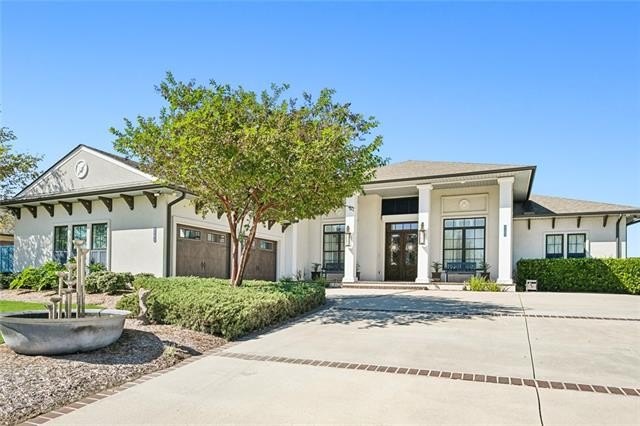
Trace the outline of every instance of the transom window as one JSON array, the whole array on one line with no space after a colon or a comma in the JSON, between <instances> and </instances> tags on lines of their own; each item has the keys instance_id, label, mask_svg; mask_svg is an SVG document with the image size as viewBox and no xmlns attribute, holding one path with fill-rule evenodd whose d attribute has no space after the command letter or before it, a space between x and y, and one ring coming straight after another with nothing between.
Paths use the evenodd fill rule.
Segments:
<instances>
[{"instance_id":1,"label":"transom window","mask_svg":"<svg viewBox=\"0 0 640 426\"><path fill-rule=\"evenodd\" d=\"M345 224L328 224L323 226L323 266L326 271L331 272L342 272L344 269L344 242Z\"/></svg>"},{"instance_id":2,"label":"transom window","mask_svg":"<svg viewBox=\"0 0 640 426\"><path fill-rule=\"evenodd\" d=\"M577 234L567 234L567 258L582 258L586 257L586 234L582 233Z\"/></svg>"},{"instance_id":3,"label":"transom window","mask_svg":"<svg viewBox=\"0 0 640 426\"><path fill-rule=\"evenodd\" d=\"M444 233L443 256L445 269L472 269L463 266L459 264L472 264L473 269L478 269L480 265L485 259L485 238L486 218L467 218L463 219L444 219Z\"/></svg>"},{"instance_id":4,"label":"transom window","mask_svg":"<svg viewBox=\"0 0 640 426\"><path fill-rule=\"evenodd\" d=\"M390 229L391 231L412 230L416 230L418 229L418 225L415 221L410 223L395 223L390 225Z\"/></svg>"},{"instance_id":5,"label":"transom window","mask_svg":"<svg viewBox=\"0 0 640 426\"><path fill-rule=\"evenodd\" d=\"M226 242L226 237L224 234L212 233L207 233L207 241L213 243L221 244L225 244Z\"/></svg>"},{"instance_id":6,"label":"transom window","mask_svg":"<svg viewBox=\"0 0 640 426\"><path fill-rule=\"evenodd\" d=\"M262 250L269 251L273 251L274 245L274 244L272 241L260 240L258 244L258 248Z\"/></svg>"},{"instance_id":7,"label":"transom window","mask_svg":"<svg viewBox=\"0 0 640 426\"><path fill-rule=\"evenodd\" d=\"M179 231L179 238L195 240L200 240L201 238L201 232L197 230L186 228L180 228Z\"/></svg>"},{"instance_id":8,"label":"transom window","mask_svg":"<svg viewBox=\"0 0 640 426\"><path fill-rule=\"evenodd\" d=\"M382 215L414 214L418 213L418 197L404 197L406 198L382 199Z\"/></svg>"},{"instance_id":9,"label":"transom window","mask_svg":"<svg viewBox=\"0 0 640 426\"><path fill-rule=\"evenodd\" d=\"M564 252L563 248L564 244L564 236L561 234L553 234L551 235L547 235L545 245L546 246L545 253L545 258L564 258Z\"/></svg>"}]
</instances>

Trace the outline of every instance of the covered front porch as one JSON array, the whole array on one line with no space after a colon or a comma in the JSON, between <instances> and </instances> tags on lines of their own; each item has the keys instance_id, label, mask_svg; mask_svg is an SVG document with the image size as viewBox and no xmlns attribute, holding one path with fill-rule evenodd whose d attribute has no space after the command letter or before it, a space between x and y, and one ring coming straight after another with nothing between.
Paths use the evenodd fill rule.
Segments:
<instances>
[{"instance_id":1,"label":"covered front porch","mask_svg":"<svg viewBox=\"0 0 640 426\"><path fill-rule=\"evenodd\" d=\"M492 279L505 286L513 286L512 227L514 192L523 192L515 174L498 173L493 176L471 176L451 178L431 179L427 182L418 180L369 184L364 189L364 194L347 198L344 220L345 237L343 286L442 289L462 289L462 283L481 271L484 262L491 264L489 273ZM440 277L432 276L434 261L442 268Z\"/></svg>"}]
</instances>

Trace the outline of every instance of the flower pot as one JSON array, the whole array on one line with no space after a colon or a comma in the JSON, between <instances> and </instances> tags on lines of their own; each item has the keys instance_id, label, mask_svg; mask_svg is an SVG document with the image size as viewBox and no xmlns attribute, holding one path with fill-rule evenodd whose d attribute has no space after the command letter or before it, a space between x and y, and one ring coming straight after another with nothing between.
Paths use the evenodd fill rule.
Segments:
<instances>
[{"instance_id":1,"label":"flower pot","mask_svg":"<svg viewBox=\"0 0 640 426\"><path fill-rule=\"evenodd\" d=\"M441 272L432 272L431 275L432 280L436 281L440 281L441 279Z\"/></svg>"},{"instance_id":2,"label":"flower pot","mask_svg":"<svg viewBox=\"0 0 640 426\"><path fill-rule=\"evenodd\" d=\"M318 280L320 277L321 276L321 272L319 271L312 271L311 274L311 280Z\"/></svg>"},{"instance_id":3,"label":"flower pot","mask_svg":"<svg viewBox=\"0 0 640 426\"><path fill-rule=\"evenodd\" d=\"M490 273L488 272L482 272L479 274L481 278L483 278L487 280L490 280Z\"/></svg>"}]
</instances>

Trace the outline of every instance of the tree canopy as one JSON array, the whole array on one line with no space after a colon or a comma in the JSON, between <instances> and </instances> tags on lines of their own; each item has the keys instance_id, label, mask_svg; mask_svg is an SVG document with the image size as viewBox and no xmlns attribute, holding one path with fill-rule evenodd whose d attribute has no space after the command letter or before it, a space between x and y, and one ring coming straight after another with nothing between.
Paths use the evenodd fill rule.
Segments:
<instances>
[{"instance_id":1,"label":"tree canopy","mask_svg":"<svg viewBox=\"0 0 640 426\"><path fill-rule=\"evenodd\" d=\"M116 138L114 143L116 150L139 161L142 168L162 181L188 189L202 213L225 212L230 229L232 244L232 284L240 285L258 223L264 222L291 222L323 215L343 206L346 198L360 191L363 184L372 179L376 168L385 162L378 154L382 141L381 136L370 136L379 123L374 118L353 112L350 104L334 101L334 90L323 89L316 98L305 92L301 99L283 98L289 85L273 85L260 93L211 81L206 85L178 81L168 72L166 79L156 88L166 103L157 117L139 117L134 121L126 120L123 130L111 129Z\"/></svg>"},{"instance_id":2,"label":"tree canopy","mask_svg":"<svg viewBox=\"0 0 640 426\"><path fill-rule=\"evenodd\" d=\"M12 142L16 140L15 134L8 127L0 127L0 199L5 199L10 197L36 178L37 174L37 166L41 158L37 156L23 153L17 153L13 151L13 146ZM0 232L5 232L12 229L13 225L13 217L8 214L2 214L0 211Z\"/></svg>"},{"instance_id":3,"label":"tree canopy","mask_svg":"<svg viewBox=\"0 0 640 426\"><path fill-rule=\"evenodd\" d=\"M38 156L22 153L17 153L13 151L13 146L12 142L17 139L14 133L8 127L0 127L0 199L5 199L13 195L37 177L37 166L41 158Z\"/></svg>"}]
</instances>

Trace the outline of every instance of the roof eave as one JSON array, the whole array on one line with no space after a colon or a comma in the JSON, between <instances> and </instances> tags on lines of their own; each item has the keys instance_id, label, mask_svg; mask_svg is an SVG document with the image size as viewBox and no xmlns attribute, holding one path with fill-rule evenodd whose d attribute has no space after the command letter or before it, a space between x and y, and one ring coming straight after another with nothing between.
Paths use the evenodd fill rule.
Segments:
<instances>
[{"instance_id":1,"label":"roof eave","mask_svg":"<svg viewBox=\"0 0 640 426\"><path fill-rule=\"evenodd\" d=\"M442 179L458 177L462 177L480 175L517 172L531 170L529 171L535 172L536 166L524 166L520 167L499 169L494 169L482 171L467 172L446 174L420 176L405 178L378 180L368 182L364 185L371 184L389 183L400 182L435 179ZM530 192L533 179L533 176L530 177L529 194Z\"/></svg>"},{"instance_id":2,"label":"roof eave","mask_svg":"<svg viewBox=\"0 0 640 426\"><path fill-rule=\"evenodd\" d=\"M28 205L41 202L59 200L73 199L85 197L93 197L102 195L126 192L141 191L152 189L164 188L189 192L182 188L177 186L154 183L137 185L109 188L105 188L98 190L69 193L46 194L46 195L35 197L13 198L0 201L0 207L9 207L23 205Z\"/></svg>"},{"instance_id":3,"label":"roof eave","mask_svg":"<svg viewBox=\"0 0 640 426\"><path fill-rule=\"evenodd\" d=\"M591 216L616 215L631 215L640 214L640 209L635 210L625 210L621 211L619 210L605 211L577 212L555 213L533 214L522 214L514 215L514 219L541 218L564 217Z\"/></svg>"}]
</instances>

